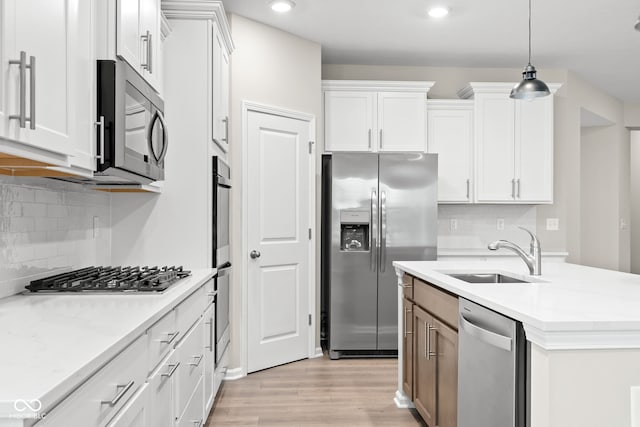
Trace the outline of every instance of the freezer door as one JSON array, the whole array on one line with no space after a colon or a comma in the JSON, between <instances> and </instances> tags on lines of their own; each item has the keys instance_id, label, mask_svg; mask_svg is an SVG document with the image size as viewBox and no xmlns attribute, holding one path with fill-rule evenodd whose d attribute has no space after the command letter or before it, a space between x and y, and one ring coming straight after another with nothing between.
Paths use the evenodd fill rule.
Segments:
<instances>
[{"instance_id":1,"label":"freezer door","mask_svg":"<svg viewBox=\"0 0 640 427\"><path fill-rule=\"evenodd\" d=\"M398 260L410 261L415 260L435 260L437 255L437 154L380 154L379 163L379 186L380 210L379 214L380 232L378 292L378 350L397 349L397 278L391 262Z\"/></svg>"},{"instance_id":2,"label":"freezer door","mask_svg":"<svg viewBox=\"0 0 640 427\"><path fill-rule=\"evenodd\" d=\"M378 156L374 154L340 154L332 154L331 169L332 173L331 218L330 230L331 236L330 260L331 264L330 287L329 346L332 351L351 350L376 350L377 257L376 244L378 184Z\"/></svg>"}]
</instances>

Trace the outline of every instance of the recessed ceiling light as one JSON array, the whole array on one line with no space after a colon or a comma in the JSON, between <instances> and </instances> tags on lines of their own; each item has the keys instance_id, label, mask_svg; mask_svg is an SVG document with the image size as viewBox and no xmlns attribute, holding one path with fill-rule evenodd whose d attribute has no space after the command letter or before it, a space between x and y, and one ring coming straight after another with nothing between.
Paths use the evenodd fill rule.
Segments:
<instances>
[{"instance_id":1,"label":"recessed ceiling light","mask_svg":"<svg viewBox=\"0 0 640 427\"><path fill-rule=\"evenodd\" d=\"M449 11L447 8L443 7L433 7L435 8L431 8L428 12L429 16L435 18L442 18L448 15Z\"/></svg>"},{"instance_id":2,"label":"recessed ceiling light","mask_svg":"<svg viewBox=\"0 0 640 427\"><path fill-rule=\"evenodd\" d=\"M275 0L270 3L270 7L275 11L280 13L284 13L290 11L294 6L295 8L295 3L291 0Z\"/></svg>"}]
</instances>

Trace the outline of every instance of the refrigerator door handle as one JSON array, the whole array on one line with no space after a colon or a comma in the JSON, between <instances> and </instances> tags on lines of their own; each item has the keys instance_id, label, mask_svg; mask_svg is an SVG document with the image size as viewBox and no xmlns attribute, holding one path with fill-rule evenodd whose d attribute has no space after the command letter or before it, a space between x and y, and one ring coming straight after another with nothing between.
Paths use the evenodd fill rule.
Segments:
<instances>
[{"instance_id":1,"label":"refrigerator door handle","mask_svg":"<svg viewBox=\"0 0 640 427\"><path fill-rule=\"evenodd\" d=\"M377 225L376 221L377 217L377 194L374 188L371 193L370 214L370 218L372 230L371 230L369 238L370 240L370 259L371 269L375 272L377 267L376 265L377 251L376 253L377 245Z\"/></svg>"},{"instance_id":2,"label":"refrigerator door handle","mask_svg":"<svg viewBox=\"0 0 640 427\"><path fill-rule=\"evenodd\" d=\"M386 193L383 191L381 191L380 200L380 248L379 255L380 259L379 264L380 268L380 272L384 273L386 269L386 231L387 227L386 220Z\"/></svg>"}]
</instances>

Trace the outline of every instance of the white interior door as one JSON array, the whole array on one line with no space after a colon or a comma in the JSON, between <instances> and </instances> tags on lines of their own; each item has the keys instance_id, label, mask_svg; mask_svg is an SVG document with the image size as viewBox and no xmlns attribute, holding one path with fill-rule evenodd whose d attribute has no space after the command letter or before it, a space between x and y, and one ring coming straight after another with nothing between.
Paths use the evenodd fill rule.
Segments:
<instances>
[{"instance_id":1,"label":"white interior door","mask_svg":"<svg viewBox=\"0 0 640 427\"><path fill-rule=\"evenodd\" d=\"M308 357L309 327L308 323L309 307L310 222L309 215L309 157L310 123L302 120L252 111L247 115L248 159L248 236L248 272L248 373Z\"/></svg>"}]
</instances>

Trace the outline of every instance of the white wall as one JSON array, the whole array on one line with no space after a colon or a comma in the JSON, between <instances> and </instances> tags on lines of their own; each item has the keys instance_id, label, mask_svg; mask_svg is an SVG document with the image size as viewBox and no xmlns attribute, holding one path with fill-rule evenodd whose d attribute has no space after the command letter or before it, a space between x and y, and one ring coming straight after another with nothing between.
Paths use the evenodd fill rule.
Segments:
<instances>
[{"instance_id":1,"label":"white wall","mask_svg":"<svg viewBox=\"0 0 640 427\"><path fill-rule=\"evenodd\" d=\"M233 185L231 228L232 261L236 267L232 280L231 305L232 326L231 335L231 367L240 367L242 347L241 336L241 295L243 277L247 256L241 252L242 219L242 194L244 190L242 180L242 159L244 155L240 148L242 138L241 105L244 100L270 105L312 114L321 118L321 48L318 44L237 15L230 15L230 22L232 36L236 49L231 57L231 119L230 126L232 150L230 155ZM315 312L319 313L319 286L316 290L317 307ZM320 173L319 160L316 173ZM319 214L317 222L319 228ZM319 176L315 179L319 182ZM317 269L319 275L319 263Z\"/></svg>"},{"instance_id":2,"label":"white wall","mask_svg":"<svg viewBox=\"0 0 640 427\"><path fill-rule=\"evenodd\" d=\"M0 298L24 291L24 287L32 280L67 270L81 268L93 265L109 265L111 244L110 225L110 194L86 189L79 185L38 178L17 178L0 176ZM94 235L94 218L96 218L97 229Z\"/></svg>"},{"instance_id":3,"label":"white wall","mask_svg":"<svg viewBox=\"0 0 640 427\"><path fill-rule=\"evenodd\" d=\"M631 231L631 273L640 274L640 131L632 131L630 137L630 171L631 215L630 225Z\"/></svg>"}]
</instances>

